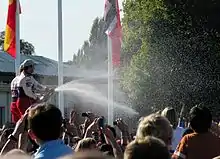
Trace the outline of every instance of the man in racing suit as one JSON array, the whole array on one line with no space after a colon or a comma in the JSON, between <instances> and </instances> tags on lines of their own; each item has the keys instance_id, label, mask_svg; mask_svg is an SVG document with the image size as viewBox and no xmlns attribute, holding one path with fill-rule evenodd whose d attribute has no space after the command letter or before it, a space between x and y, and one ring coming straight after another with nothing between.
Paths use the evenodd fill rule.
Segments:
<instances>
[{"instance_id":1,"label":"man in racing suit","mask_svg":"<svg viewBox=\"0 0 220 159\"><path fill-rule=\"evenodd\" d=\"M20 119L25 112L32 104L36 103L39 99L38 95L34 93L36 92L34 91L43 92L50 90L46 87L40 84L33 78L32 74L34 71L34 67L35 63L32 60L28 59L29 60L25 60L22 64L23 68L23 70L18 78L17 82L18 94L18 98L16 102L16 105L20 113Z\"/></svg>"},{"instance_id":2,"label":"man in racing suit","mask_svg":"<svg viewBox=\"0 0 220 159\"><path fill-rule=\"evenodd\" d=\"M11 85L11 91L12 101L10 107L10 109L12 117L12 122L15 123L20 119L20 113L18 109L16 104L18 97L17 82L19 75L18 75L12 80ZM24 66L20 65L19 71L20 75L23 70L23 67Z\"/></svg>"}]
</instances>

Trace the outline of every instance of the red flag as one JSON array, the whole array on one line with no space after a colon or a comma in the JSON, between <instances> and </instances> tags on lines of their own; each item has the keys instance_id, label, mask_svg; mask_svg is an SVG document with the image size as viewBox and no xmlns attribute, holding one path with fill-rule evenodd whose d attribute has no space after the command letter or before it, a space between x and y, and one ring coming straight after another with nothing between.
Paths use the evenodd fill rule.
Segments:
<instances>
[{"instance_id":1,"label":"red flag","mask_svg":"<svg viewBox=\"0 0 220 159\"><path fill-rule=\"evenodd\" d=\"M105 25L105 31L107 35L111 38L112 46L112 61L114 66L119 66L120 64L120 57L121 47L122 29L120 19L120 12L118 2L118 0L105 0L105 9L104 13Z\"/></svg>"},{"instance_id":2,"label":"red flag","mask_svg":"<svg viewBox=\"0 0 220 159\"><path fill-rule=\"evenodd\" d=\"M5 33L4 47L4 51L11 55L14 58L16 58L16 8L17 8L16 4L16 0L9 0L8 13L6 28ZM20 11L21 13L21 10Z\"/></svg>"}]
</instances>

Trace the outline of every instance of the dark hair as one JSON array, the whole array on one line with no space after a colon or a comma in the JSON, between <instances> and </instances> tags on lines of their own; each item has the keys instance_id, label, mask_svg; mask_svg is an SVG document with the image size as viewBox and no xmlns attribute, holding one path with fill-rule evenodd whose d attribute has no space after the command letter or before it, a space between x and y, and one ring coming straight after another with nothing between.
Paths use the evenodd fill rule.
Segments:
<instances>
[{"instance_id":1,"label":"dark hair","mask_svg":"<svg viewBox=\"0 0 220 159\"><path fill-rule=\"evenodd\" d=\"M62 120L62 116L61 112L58 108L53 105L48 104L44 103L40 103L42 104L38 104L35 108L33 108L29 111L28 122L29 128L32 130L36 137L40 139L40 140L47 141L55 140L59 138L61 133Z\"/></svg>"},{"instance_id":2,"label":"dark hair","mask_svg":"<svg viewBox=\"0 0 220 159\"><path fill-rule=\"evenodd\" d=\"M22 69L25 71L29 69L29 67L33 67L31 66L26 66Z\"/></svg>"},{"instance_id":3,"label":"dark hair","mask_svg":"<svg viewBox=\"0 0 220 159\"><path fill-rule=\"evenodd\" d=\"M206 107L201 108L201 107L196 106L194 107L190 110L190 124L193 130L198 133L203 133L208 132L208 131L211 126L212 120L212 116L210 110Z\"/></svg>"},{"instance_id":4,"label":"dark hair","mask_svg":"<svg viewBox=\"0 0 220 159\"><path fill-rule=\"evenodd\" d=\"M31 66L26 66L23 68L23 72L24 70L26 72L29 68L33 68L33 65L29 65Z\"/></svg>"},{"instance_id":5,"label":"dark hair","mask_svg":"<svg viewBox=\"0 0 220 159\"><path fill-rule=\"evenodd\" d=\"M108 144L103 144L99 147L99 151L104 153L104 155L108 156L112 156L113 158L114 155L112 146Z\"/></svg>"},{"instance_id":6,"label":"dark hair","mask_svg":"<svg viewBox=\"0 0 220 159\"><path fill-rule=\"evenodd\" d=\"M103 144L99 147L99 151L104 152L108 151L109 153L109 151L112 152L113 152L113 149L111 145L107 144Z\"/></svg>"}]
</instances>

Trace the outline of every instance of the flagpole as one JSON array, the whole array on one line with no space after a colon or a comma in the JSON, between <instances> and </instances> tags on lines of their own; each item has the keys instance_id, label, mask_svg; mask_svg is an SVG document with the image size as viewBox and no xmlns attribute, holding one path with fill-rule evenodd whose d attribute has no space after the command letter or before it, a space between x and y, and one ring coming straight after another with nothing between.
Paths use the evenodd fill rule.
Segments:
<instances>
[{"instance_id":1,"label":"flagpole","mask_svg":"<svg viewBox=\"0 0 220 159\"><path fill-rule=\"evenodd\" d=\"M62 85L63 83L63 43L62 26L62 0L58 0L58 86ZM61 110L63 116L64 114L64 100L63 91L59 91L58 94L58 105L60 110Z\"/></svg>"},{"instance_id":2,"label":"flagpole","mask_svg":"<svg viewBox=\"0 0 220 159\"><path fill-rule=\"evenodd\" d=\"M16 51L15 66L15 72L17 76L19 74L20 58L20 5L19 0L16 0L16 34L15 32L16 36Z\"/></svg>"},{"instance_id":3,"label":"flagpole","mask_svg":"<svg viewBox=\"0 0 220 159\"><path fill-rule=\"evenodd\" d=\"M108 41L107 39L108 43L108 123L109 125L113 125L114 114L113 103L113 66L112 61L113 63L112 56L112 48L111 39L108 35Z\"/></svg>"}]
</instances>

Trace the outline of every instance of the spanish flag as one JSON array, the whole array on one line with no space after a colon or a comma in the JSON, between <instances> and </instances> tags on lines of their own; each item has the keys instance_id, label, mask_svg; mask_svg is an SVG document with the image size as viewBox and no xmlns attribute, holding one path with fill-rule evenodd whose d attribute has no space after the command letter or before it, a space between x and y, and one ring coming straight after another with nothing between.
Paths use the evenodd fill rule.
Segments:
<instances>
[{"instance_id":1,"label":"spanish flag","mask_svg":"<svg viewBox=\"0 0 220 159\"><path fill-rule=\"evenodd\" d=\"M6 28L5 33L4 47L4 51L11 55L14 58L16 58L16 10L17 6L16 4L16 0L9 0L8 13ZM20 10L19 11L20 13Z\"/></svg>"}]
</instances>

